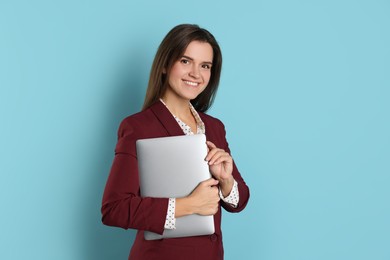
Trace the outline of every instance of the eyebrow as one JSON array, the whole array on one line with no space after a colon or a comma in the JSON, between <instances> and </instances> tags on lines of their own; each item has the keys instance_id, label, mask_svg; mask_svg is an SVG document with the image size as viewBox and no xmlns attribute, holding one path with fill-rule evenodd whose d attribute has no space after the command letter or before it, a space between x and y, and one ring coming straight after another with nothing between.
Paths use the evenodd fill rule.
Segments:
<instances>
[{"instance_id":1,"label":"eyebrow","mask_svg":"<svg viewBox=\"0 0 390 260\"><path fill-rule=\"evenodd\" d=\"M183 54L182 58L185 58L190 60L193 61L194 59L188 56L184 55ZM204 63L212 65L212 62L208 61L203 61L205 62L201 62Z\"/></svg>"}]
</instances>

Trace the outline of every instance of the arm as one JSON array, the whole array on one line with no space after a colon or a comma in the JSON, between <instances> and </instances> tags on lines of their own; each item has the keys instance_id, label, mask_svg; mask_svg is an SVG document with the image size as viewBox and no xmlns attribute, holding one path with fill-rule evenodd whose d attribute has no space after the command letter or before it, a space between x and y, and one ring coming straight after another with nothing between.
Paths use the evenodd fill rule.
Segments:
<instances>
[{"instance_id":1,"label":"arm","mask_svg":"<svg viewBox=\"0 0 390 260\"><path fill-rule=\"evenodd\" d=\"M233 161L233 170L232 174L234 179L237 183L239 197L239 201L237 207L233 207L229 204L221 200L221 204L224 209L230 212L234 212L234 213L242 211L246 206L249 200L250 195L249 188L246 184ZM230 154L230 150L227 149L227 150Z\"/></svg>"},{"instance_id":2,"label":"arm","mask_svg":"<svg viewBox=\"0 0 390 260\"><path fill-rule=\"evenodd\" d=\"M239 199L238 203L236 207L231 205L231 204L221 200L221 204L227 211L232 212L239 212L243 210L246 206L248 202L250 194L249 193L249 189L238 170L234 161L231 156L231 154L228 143L226 139L226 132L224 126L222 122L218 120L219 124L217 134L218 140L218 144L221 148L217 148L212 142L208 142L209 149L210 147L210 152L206 158L209 162L210 166L210 169L213 174L219 181L222 194L225 197L229 195L232 189L234 181L236 181L238 190Z\"/></svg>"},{"instance_id":3,"label":"arm","mask_svg":"<svg viewBox=\"0 0 390 260\"><path fill-rule=\"evenodd\" d=\"M168 204L168 198L141 198L139 192L139 188L138 165L136 155L135 143L137 136L133 128L123 120L118 132L118 142L115 151L115 156L111 170L105 188L101 210L102 214L102 222L106 225L120 227L126 229L130 228L142 230L146 230L161 234L163 233L165 220L166 219Z\"/></svg>"},{"instance_id":4,"label":"arm","mask_svg":"<svg viewBox=\"0 0 390 260\"><path fill-rule=\"evenodd\" d=\"M192 214L207 215L214 215L218 210L218 203L220 199L218 194L218 190L217 185L218 185L218 181L212 178L211 178L202 182L195 188L191 194L186 197L176 199L176 210L175 214L176 218Z\"/></svg>"}]
</instances>

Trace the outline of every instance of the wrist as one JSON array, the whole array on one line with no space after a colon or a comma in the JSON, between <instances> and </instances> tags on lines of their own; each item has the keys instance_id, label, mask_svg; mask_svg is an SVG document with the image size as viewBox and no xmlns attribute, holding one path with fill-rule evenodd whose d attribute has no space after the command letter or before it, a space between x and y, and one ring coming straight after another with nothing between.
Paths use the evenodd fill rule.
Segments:
<instances>
[{"instance_id":1,"label":"wrist","mask_svg":"<svg viewBox=\"0 0 390 260\"><path fill-rule=\"evenodd\" d=\"M188 215L194 214L194 208L192 205L192 201L190 197L185 197L181 198L176 198L175 216L176 218Z\"/></svg>"},{"instance_id":2,"label":"wrist","mask_svg":"<svg viewBox=\"0 0 390 260\"><path fill-rule=\"evenodd\" d=\"M234 179L232 176L229 178L219 182L219 185L223 196L226 197L229 195L233 187L234 183Z\"/></svg>"},{"instance_id":3,"label":"wrist","mask_svg":"<svg viewBox=\"0 0 390 260\"><path fill-rule=\"evenodd\" d=\"M228 186L227 187L233 186L234 182L234 179L232 175L231 175L227 178L219 180L219 183L220 187Z\"/></svg>"}]
</instances>

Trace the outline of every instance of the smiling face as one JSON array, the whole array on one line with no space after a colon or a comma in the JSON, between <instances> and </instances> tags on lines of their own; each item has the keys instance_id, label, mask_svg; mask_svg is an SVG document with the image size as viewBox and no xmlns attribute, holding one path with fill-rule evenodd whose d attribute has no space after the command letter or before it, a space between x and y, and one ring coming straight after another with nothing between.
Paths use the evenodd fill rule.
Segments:
<instances>
[{"instance_id":1,"label":"smiling face","mask_svg":"<svg viewBox=\"0 0 390 260\"><path fill-rule=\"evenodd\" d=\"M211 69L213 58L213 49L209 43L197 41L192 41L187 47L181 58L174 63L168 74L168 81L169 85L166 90L162 98L165 99L188 102L196 98L207 86L209 82L211 74Z\"/></svg>"}]
</instances>

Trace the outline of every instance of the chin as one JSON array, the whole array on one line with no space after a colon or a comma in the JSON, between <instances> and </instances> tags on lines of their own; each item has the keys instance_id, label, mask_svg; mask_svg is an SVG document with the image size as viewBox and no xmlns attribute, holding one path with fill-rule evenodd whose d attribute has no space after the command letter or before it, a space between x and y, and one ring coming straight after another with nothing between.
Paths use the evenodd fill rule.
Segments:
<instances>
[{"instance_id":1,"label":"chin","mask_svg":"<svg viewBox=\"0 0 390 260\"><path fill-rule=\"evenodd\" d=\"M189 95L185 97L185 98L189 100L193 100L197 98L200 94L196 94L198 95Z\"/></svg>"},{"instance_id":2,"label":"chin","mask_svg":"<svg viewBox=\"0 0 390 260\"><path fill-rule=\"evenodd\" d=\"M189 92L191 93L187 92L182 93L184 92L182 92L180 95L181 98L188 100L192 100L196 98L198 96L199 96L200 93L195 93L191 92L193 93Z\"/></svg>"}]
</instances>

